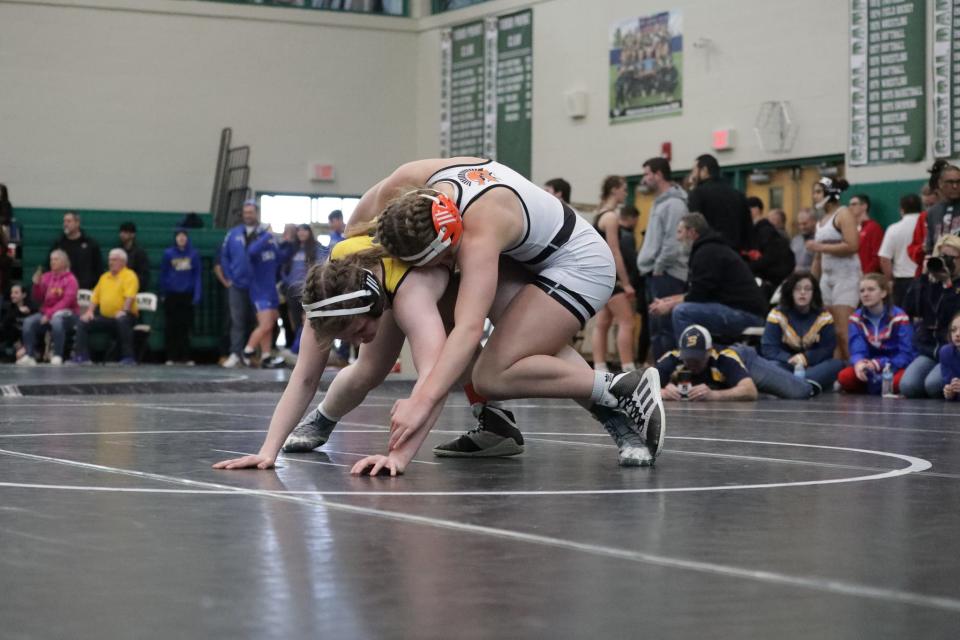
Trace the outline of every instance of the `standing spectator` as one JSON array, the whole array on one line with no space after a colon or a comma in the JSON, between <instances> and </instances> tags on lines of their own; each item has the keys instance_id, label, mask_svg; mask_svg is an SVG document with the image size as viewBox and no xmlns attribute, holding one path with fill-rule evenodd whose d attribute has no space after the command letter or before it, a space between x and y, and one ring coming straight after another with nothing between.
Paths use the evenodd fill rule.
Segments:
<instances>
[{"instance_id":1,"label":"standing spectator","mask_svg":"<svg viewBox=\"0 0 960 640\"><path fill-rule=\"evenodd\" d=\"M283 279L283 271L293 253L296 240L297 225L292 223L286 223L280 240L277 244L278 248L277 257L279 267L278 274L279 282L280 304L278 308L278 312L281 322L285 345L289 347L293 344L296 336L296 329L290 320L290 305ZM274 331L277 337L280 332Z\"/></svg>"},{"instance_id":2,"label":"standing spectator","mask_svg":"<svg viewBox=\"0 0 960 640\"><path fill-rule=\"evenodd\" d=\"M940 200L939 185L940 175L943 169L950 164L946 160L937 159L928 171L930 175L928 182L921 190L921 198L923 210L918 218L912 241L908 249L908 255L918 266L915 276L920 276L927 255L926 244L928 229L927 223L928 211L934 207Z\"/></svg>"},{"instance_id":3,"label":"standing spectator","mask_svg":"<svg viewBox=\"0 0 960 640\"><path fill-rule=\"evenodd\" d=\"M857 221L859 236L858 254L861 264L861 270L862 274L875 273L881 273L881 266L878 253L884 237L884 231L881 225L870 217L871 199L863 193L851 197L848 207Z\"/></svg>"},{"instance_id":4,"label":"standing spectator","mask_svg":"<svg viewBox=\"0 0 960 640\"><path fill-rule=\"evenodd\" d=\"M117 335L121 356L120 363L124 365L136 365L133 350L133 330L138 312L136 301L139 286L136 274L127 267L127 257L124 249L114 248L108 254L109 270L102 275L93 291L90 305L81 317L77 326L74 363L87 365L90 361L88 344L90 332L107 331Z\"/></svg>"},{"instance_id":5,"label":"standing spectator","mask_svg":"<svg viewBox=\"0 0 960 640\"><path fill-rule=\"evenodd\" d=\"M140 291L145 291L149 288L150 272L149 259L145 250L136 242L136 226L132 221L128 221L121 224L119 229L120 247L127 253L128 259L128 267L136 273L138 278Z\"/></svg>"},{"instance_id":6,"label":"standing spectator","mask_svg":"<svg viewBox=\"0 0 960 640\"><path fill-rule=\"evenodd\" d=\"M690 251L687 293L654 300L650 308L651 313L665 316L672 313L673 335L679 336L686 327L695 324L703 326L712 334L727 340L736 340L747 327L763 326L768 306L748 266L720 235L712 231L701 213L690 213L682 218L677 231L678 240Z\"/></svg>"},{"instance_id":7,"label":"standing spectator","mask_svg":"<svg viewBox=\"0 0 960 640\"><path fill-rule=\"evenodd\" d=\"M702 214L711 228L718 233L739 253L754 248L752 220L745 196L739 191L721 180L719 164L714 156L707 154L698 157L694 166L697 183L696 188L691 191L688 200L688 208L691 213L698 212Z\"/></svg>"},{"instance_id":8,"label":"standing spectator","mask_svg":"<svg viewBox=\"0 0 960 640\"><path fill-rule=\"evenodd\" d=\"M880 274L873 273L864 275L860 282L859 292L861 305L850 317L849 339L850 360L852 364L839 372L838 379L842 389L848 393L867 393L880 396L882 389L882 374L888 364L893 374L893 393L899 392L901 378L914 357L913 330L910 320L904 311L889 303L890 293L886 279Z\"/></svg>"},{"instance_id":9,"label":"standing spectator","mask_svg":"<svg viewBox=\"0 0 960 640\"><path fill-rule=\"evenodd\" d=\"M677 230L681 219L688 213L686 192L671 181L672 173L668 160L656 156L643 163L643 183L656 194L641 249L637 258L637 265L640 275L645 278L646 304L650 304L656 299L664 299L684 292L688 274L688 259L682 248L677 236ZM649 314L651 346L655 360L674 347L673 333L668 315Z\"/></svg>"},{"instance_id":10,"label":"standing spectator","mask_svg":"<svg viewBox=\"0 0 960 640\"><path fill-rule=\"evenodd\" d=\"M194 309L200 303L202 290L201 281L201 263L199 253L192 247L187 229L179 228L175 230L174 244L165 250L161 260L159 289L160 295L164 297L165 327L164 331L167 364L181 362L192 366L190 338L194 320Z\"/></svg>"},{"instance_id":11,"label":"standing spectator","mask_svg":"<svg viewBox=\"0 0 960 640\"><path fill-rule=\"evenodd\" d=\"M4 302L7 291L10 283L13 260L7 253L8 239L5 227L0 226L0 306Z\"/></svg>"},{"instance_id":12,"label":"standing spectator","mask_svg":"<svg viewBox=\"0 0 960 640\"><path fill-rule=\"evenodd\" d=\"M316 239L312 229L307 223L296 226L294 243L290 250L290 256L282 267L281 272L283 286L288 303L289 321L298 337L303 324L303 312L302 305L303 289L308 271L315 264L322 264L328 257L328 251Z\"/></svg>"},{"instance_id":13,"label":"standing spectator","mask_svg":"<svg viewBox=\"0 0 960 640\"><path fill-rule=\"evenodd\" d=\"M221 259L223 246L219 245L214 257L214 263L212 271L216 279L227 293L222 299L223 306L221 335L218 346L221 366L226 362L231 354L232 326L230 314L229 293L230 283L225 277L221 263Z\"/></svg>"},{"instance_id":14,"label":"standing spectator","mask_svg":"<svg viewBox=\"0 0 960 640\"><path fill-rule=\"evenodd\" d=\"M789 235L786 228L787 220L785 210L778 208L774 208L769 211L767 215L767 219L775 228L782 237L789 239Z\"/></svg>"},{"instance_id":15,"label":"standing spectator","mask_svg":"<svg viewBox=\"0 0 960 640\"><path fill-rule=\"evenodd\" d=\"M335 245L344 239L344 231L346 227L341 210L333 210L328 217L328 223L330 231L329 237L330 239L327 247L328 251L332 251Z\"/></svg>"},{"instance_id":16,"label":"standing spectator","mask_svg":"<svg viewBox=\"0 0 960 640\"><path fill-rule=\"evenodd\" d=\"M939 238L944 235L960 235L960 167L949 164L942 166L939 176L938 186L941 200L928 210L927 227L926 253L929 255Z\"/></svg>"},{"instance_id":17,"label":"standing spectator","mask_svg":"<svg viewBox=\"0 0 960 640\"><path fill-rule=\"evenodd\" d=\"M617 348L622 370L627 371L635 369L633 340L634 336L634 304L636 293L631 281L620 247L620 209L626 197L626 180L620 176L608 176L603 182L600 203L594 225L599 234L605 238L614 258L617 279L611 296L606 305L597 313L592 336L592 353L594 369L600 371L607 371L607 339L610 326L615 323L617 330Z\"/></svg>"},{"instance_id":18,"label":"standing spectator","mask_svg":"<svg viewBox=\"0 0 960 640\"><path fill-rule=\"evenodd\" d=\"M620 251L625 264L630 282L636 293L633 307L636 314L640 316L640 331L636 354L635 363L645 363L649 347L649 330L647 314L647 305L644 289L644 282L637 268L637 247L636 228L641 214L633 205L625 205L620 208L619 223L619 233Z\"/></svg>"},{"instance_id":19,"label":"standing spectator","mask_svg":"<svg viewBox=\"0 0 960 640\"><path fill-rule=\"evenodd\" d=\"M25 320L36 312L36 306L22 285L15 282L10 288L10 301L0 306L0 351L6 353L11 352L15 354L16 364L21 365L36 365L35 359L26 357L26 352L23 346L17 347L23 332L23 327Z\"/></svg>"},{"instance_id":20,"label":"standing spectator","mask_svg":"<svg viewBox=\"0 0 960 640\"><path fill-rule=\"evenodd\" d=\"M811 269L815 254L807 250L806 243L814 239L816 228L817 219L813 210L808 208L803 208L798 211L797 216L797 224L798 234L791 239L790 245L795 257L795 270L800 271L807 271Z\"/></svg>"},{"instance_id":21,"label":"standing spectator","mask_svg":"<svg viewBox=\"0 0 960 640\"><path fill-rule=\"evenodd\" d=\"M65 251L69 258L71 269L77 280L80 288L85 289L92 289L96 284L103 270L103 264L99 244L82 230L80 216L76 213L71 211L64 214L63 221L63 235L53 243L51 250L58 249Z\"/></svg>"},{"instance_id":22,"label":"standing spectator","mask_svg":"<svg viewBox=\"0 0 960 640\"><path fill-rule=\"evenodd\" d=\"M830 390L844 364L834 357L837 339L832 315L824 309L820 288L815 278L808 272L794 272L784 281L779 306L768 314L761 344L761 353L764 358L773 362L788 372L796 372L799 365L803 367L805 379L814 381L823 389Z\"/></svg>"},{"instance_id":23,"label":"standing spectator","mask_svg":"<svg viewBox=\"0 0 960 640\"><path fill-rule=\"evenodd\" d=\"M789 242L764 215L762 201L754 197L747 200L755 227L756 249L747 252L750 268L754 275L763 282L761 289L765 298L769 300L786 277L794 270L795 258L790 248Z\"/></svg>"},{"instance_id":24,"label":"standing spectator","mask_svg":"<svg viewBox=\"0 0 960 640\"><path fill-rule=\"evenodd\" d=\"M806 243L806 250L816 253L811 271L819 280L824 303L833 316L838 338L839 359L847 360L848 349L847 330L849 318L858 303L858 286L861 276L861 266L858 254L859 238L856 219L850 210L839 205L840 194L849 187L844 179L836 180L823 176L813 187L813 200L821 214L813 240Z\"/></svg>"},{"instance_id":25,"label":"standing spectator","mask_svg":"<svg viewBox=\"0 0 960 640\"><path fill-rule=\"evenodd\" d=\"M268 226L261 225L257 236L247 247L251 268L250 300L256 311L257 326L250 334L243 352L244 365L250 366L250 360L260 346L261 368L274 368L282 365L283 360L275 361L271 359L273 331L278 319L279 296L277 290L278 248Z\"/></svg>"},{"instance_id":26,"label":"standing spectator","mask_svg":"<svg viewBox=\"0 0 960 640\"><path fill-rule=\"evenodd\" d=\"M13 208L9 198L8 190L5 184L0 184L0 227L5 226L9 226L12 224L13 216Z\"/></svg>"},{"instance_id":27,"label":"standing spectator","mask_svg":"<svg viewBox=\"0 0 960 640\"><path fill-rule=\"evenodd\" d=\"M259 234L259 208L254 200L247 200L242 207L242 223L230 229L222 244L220 254L220 266L228 292L230 324L230 355L221 365L226 368L235 368L243 364L243 352L249 326L253 325L254 314L249 291L252 279L252 270L247 250L248 244Z\"/></svg>"},{"instance_id":28,"label":"standing spectator","mask_svg":"<svg viewBox=\"0 0 960 640\"><path fill-rule=\"evenodd\" d=\"M65 252L59 249L51 252L49 259L51 270L43 274L35 273L33 277L33 288L32 297L40 306L39 312L26 319L23 326L23 342L26 352L27 364L35 364L38 357L36 347L38 339L48 331L52 331L53 341L53 352L50 363L56 366L62 365L66 355L65 348L67 335L74 327L79 310L77 299L78 284L75 276L71 273L69 259Z\"/></svg>"},{"instance_id":29,"label":"standing spectator","mask_svg":"<svg viewBox=\"0 0 960 640\"><path fill-rule=\"evenodd\" d=\"M960 311L960 236L943 236L934 249L934 255L925 262L924 274L914 280L907 292L904 308L908 315L916 319L914 343L918 355L908 367L901 381L901 392L908 398L940 397L944 382L937 358L938 349L949 342L948 329L951 318Z\"/></svg>"},{"instance_id":30,"label":"standing spectator","mask_svg":"<svg viewBox=\"0 0 960 640\"><path fill-rule=\"evenodd\" d=\"M571 190L571 184L562 178L555 178L547 181L544 185L544 189L549 193L560 199L563 203L570 204Z\"/></svg>"},{"instance_id":31,"label":"standing spectator","mask_svg":"<svg viewBox=\"0 0 960 640\"><path fill-rule=\"evenodd\" d=\"M956 314L952 319L949 328L949 334L950 342L942 347L939 352L939 360L944 382L942 392L945 399L950 400L960 399L960 314Z\"/></svg>"},{"instance_id":32,"label":"standing spectator","mask_svg":"<svg viewBox=\"0 0 960 640\"><path fill-rule=\"evenodd\" d=\"M901 220L893 224L887 229L878 254L880 259L882 272L893 286L893 305L902 306L906 292L915 275L918 266L907 253L921 210L921 198L915 194L907 194L900 198L900 210Z\"/></svg>"}]
</instances>

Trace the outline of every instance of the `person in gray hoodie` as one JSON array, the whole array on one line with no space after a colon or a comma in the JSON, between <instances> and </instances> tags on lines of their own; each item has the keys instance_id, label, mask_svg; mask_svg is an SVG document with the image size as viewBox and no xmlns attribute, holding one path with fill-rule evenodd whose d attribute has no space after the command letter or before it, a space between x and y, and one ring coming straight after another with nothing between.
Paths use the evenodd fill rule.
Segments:
<instances>
[{"instance_id":1,"label":"person in gray hoodie","mask_svg":"<svg viewBox=\"0 0 960 640\"><path fill-rule=\"evenodd\" d=\"M656 156L643 163L643 183L657 194L649 218L642 247L637 258L637 266L640 274L645 278L647 303L651 304L655 300L683 293L688 273L688 259L676 237L678 225L682 217L688 213L686 192L671 180L671 170L668 160ZM665 318L650 314L650 341L654 357L658 358L675 347L669 317Z\"/></svg>"}]
</instances>

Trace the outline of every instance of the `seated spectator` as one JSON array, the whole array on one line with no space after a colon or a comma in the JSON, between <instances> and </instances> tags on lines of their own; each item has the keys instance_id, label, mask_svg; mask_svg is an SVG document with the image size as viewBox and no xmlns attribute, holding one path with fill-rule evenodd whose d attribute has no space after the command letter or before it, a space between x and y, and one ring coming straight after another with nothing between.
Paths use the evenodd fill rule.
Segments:
<instances>
[{"instance_id":1,"label":"seated spectator","mask_svg":"<svg viewBox=\"0 0 960 640\"><path fill-rule=\"evenodd\" d=\"M194 309L200 302L202 289L201 284L201 263L199 254L192 246L186 229L179 228L175 231L174 244L165 250L161 261L159 290L164 299L165 325L164 333L167 363L181 362L190 365L194 364L190 356L190 336L194 320Z\"/></svg>"},{"instance_id":2,"label":"seated spectator","mask_svg":"<svg viewBox=\"0 0 960 640\"><path fill-rule=\"evenodd\" d=\"M69 258L72 272L75 276L81 289L91 289L97 282L98 277L103 271L103 267L100 247L96 241L82 230L80 216L76 213L71 211L64 214L63 221L63 235L53 243L51 250L58 249L65 251Z\"/></svg>"},{"instance_id":3,"label":"seated spectator","mask_svg":"<svg viewBox=\"0 0 960 640\"><path fill-rule=\"evenodd\" d=\"M893 392L898 394L901 380L907 367L914 359L913 328L909 318L904 311L889 302L890 292L886 279L881 274L866 274L860 281L860 307L850 316L849 337L850 360L853 364L842 370L838 376L838 380L843 390L849 393L868 393L872 395L880 395L882 391L882 375L888 365L893 375Z\"/></svg>"},{"instance_id":4,"label":"seated spectator","mask_svg":"<svg viewBox=\"0 0 960 640\"><path fill-rule=\"evenodd\" d=\"M960 400L960 314L956 314L952 319L949 328L950 343L941 347L938 355L944 383L942 391L944 397L948 400Z\"/></svg>"},{"instance_id":5,"label":"seated spectator","mask_svg":"<svg viewBox=\"0 0 960 640\"><path fill-rule=\"evenodd\" d=\"M664 400L718 401L755 400L758 396L758 391L739 356L735 351L728 349L718 351L713 348L712 337L707 329L696 324L687 328L681 335L678 349L666 353L656 363L662 386L662 396Z\"/></svg>"},{"instance_id":6,"label":"seated spectator","mask_svg":"<svg viewBox=\"0 0 960 640\"><path fill-rule=\"evenodd\" d=\"M105 331L116 334L119 342L121 356L120 363L126 365L136 364L133 351L133 329L138 311L136 303L136 296L139 290L139 284L135 273L127 267L127 256L123 249L116 248L111 250L108 256L109 270L101 276L92 294L91 304L81 317L77 326L74 362L78 364L90 364L88 341L90 332Z\"/></svg>"},{"instance_id":7,"label":"seated spectator","mask_svg":"<svg viewBox=\"0 0 960 640\"><path fill-rule=\"evenodd\" d=\"M824 308L819 285L810 272L794 272L783 284L779 306L768 314L761 345L761 353L763 357L788 372L799 374L798 367L802 367L803 377L817 383L822 389L831 390L844 363L833 357L836 346L836 334L832 315Z\"/></svg>"},{"instance_id":8,"label":"seated spectator","mask_svg":"<svg viewBox=\"0 0 960 640\"><path fill-rule=\"evenodd\" d=\"M139 291L146 291L149 289L150 277L150 271L149 260L146 251L136 242L136 225L132 222L128 221L121 224L119 230L120 247L126 252L128 259L128 267L137 274L139 285Z\"/></svg>"},{"instance_id":9,"label":"seated spectator","mask_svg":"<svg viewBox=\"0 0 960 640\"><path fill-rule=\"evenodd\" d=\"M791 250L789 242L763 214L763 202L758 198L752 197L747 199L754 225L754 236L756 240L756 248L746 253L750 268L754 275L762 280L763 284L761 288L765 299L769 300L786 277L795 269L795 258Z\"/></svg>"},{"instance_id":10,"label":"seated spectator","mask_svg":"<svg viewBox=\"0 0 960 640\"><path fill-rule=\"evenodd\" d=\"M815 212L811 209L805 208L799 210L797 214L797 225L798 233L790 240L790 245L795 257L795 269L798 271L809 271L812 267L815 254L807 249L806 243L814 240L816 229L817 220Z\"/></svg>"},{"instance_id":11,"label":"seated spectator","mask_svg":"<svg viewBox=\"0 0 960 640\"><path fill-rule=\"evenodd\" d=\"M904 309L913 318L917 318L914 339L914 344L917 355L907 368L900 385L901 392L908 398L940 398L944 384L937 358L938 350L949 341L948 328L952 317L960 311L960 237L944 236L934 249L934 256L926 260L924 266L925 273L913 281L906 295Z\"/></svg>"},{"instance_id":12,"label":"seated spectator","mask_svg":"<svg viewBox=\"0 0 960 640\"><path fill-rule=\"evenodd\" d=\"M40 305L40 311L28 317L23 324L24 364L34 365L39 357L37 349L38 339L50 331L53 337L53 354L49 362L56 366L62 365L64 360L67 335L74 327L79 310L77 300L78 283L70 268L69 258L63 250L55 250L50 253L49 262L52 269L45 274L35 273L33 277L33 289L32 296Z\"/></svg>"},{"instance_id":13,"label":"seated spectator","mask_svg":"<svg viewBox=\"0 0 960 640\"><path fill-rule=\"evenodd\" d=\"M13 354L17 364L22 365L27 365L31 364L29 360L25 360L25 350L20 342L23 330L23 323L28 317L36 312L36 306L20 283L14 283L10 288L9 301L0 306L0 350L5 354Z\"/></svg>"},{"instance_id":14,"label":"seated spectator","mask_svg":"<svg viewBox=\"0 0 960 640\"><path fill-rule=\"evenodd\" d=\"M889 226L886 232L878 254L880 260L882 273L892 283L893 297L893 304L902 306L907 290L915 276L917 265L908 254L909 249L922 207L920 197L915 194L906 194L900 200L900 210L901 220Z\"/></svg>"},{"instance_id":15,"label":"seated spectator","mask_svg":"<svg viewBox=\"0 0 960 640\"><path fill-rule=\"evenodd\" d=\"M884 237L884 228L870 216L871 199L863 193L851 197L848 208L857 220L859 235L858 253L861 265L862 274L875 273L880 273L881 269L878 253Z\"/></svg>"},{"instance_id":16,"label":"seated spectator","mask_svg":"<svg viewBox=\"0 0 960 640\"><path fill-rule=\"evenodd\" d=\"M686 327L695 324L703 326L714 335L732 340L737 338L747 327L762 326L768 309L768 304L747 265L719 234L713 233L702 214L693 213L683 216L677 230L677 238L690 254L687 293L653 300L650 307L651 313L664 316L672 313L673 335L679 336Z\"/></svg>"}]
</instances>

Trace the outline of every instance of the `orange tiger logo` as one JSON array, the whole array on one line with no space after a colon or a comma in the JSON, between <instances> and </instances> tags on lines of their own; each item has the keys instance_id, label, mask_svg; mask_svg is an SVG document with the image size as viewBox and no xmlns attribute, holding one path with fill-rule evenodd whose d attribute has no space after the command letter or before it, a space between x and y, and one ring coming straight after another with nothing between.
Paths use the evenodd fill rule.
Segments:
<instances>
[{"instance_id":1,"label":"orange tiger logo","mask_svg":"<svg viewBox=\"0 0 960 640\"><path fill-rule=\"evenodd\" d=\"M492 183L498 182L498 180L491 172L484 168L468 168L458 173L458 178L463 184L468 186L472 184L476 184L481 186Z\"/></svg>"}]
</instances>

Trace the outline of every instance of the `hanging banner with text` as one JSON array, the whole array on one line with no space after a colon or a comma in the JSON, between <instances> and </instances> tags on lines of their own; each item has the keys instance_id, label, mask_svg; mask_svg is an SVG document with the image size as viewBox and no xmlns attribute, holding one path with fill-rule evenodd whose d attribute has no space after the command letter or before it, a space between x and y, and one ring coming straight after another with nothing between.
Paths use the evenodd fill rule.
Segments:
<instances>
[{"instance_id":1,"label":"hanging banner with text","mask_svg":"<svg viewBox=\"0 0 960 640\"><path fill-rule=\"evenodd\" d=\"M926 72L926 11L925 0L852 0L850 28L851 40L851 113L849 165L858 165L923 161L925 156L926 124L925 76Z\"/></svg>"},{"instance_id":2,"label":"hanging banner with text","mask_svg":"<svg viewBox=\"0 0 960 640\"><path fill-rule=\"evenodd\" d=\"M954 157L960 155L960 41L960 0L936 0L934 5L933 82L934 123L933 130L933 152L936 157Z\"/></svg>"},{"instance_id":3,"label":"hanging banner with text","mask_svg":"<svg viewBox=\"0 0 960 640\"><path fill-rule=\"evenodd\" d=\"M499 160L529 178L531 167L532 102L532 11L526 11L470 23L445 30L441 36L441 152L444 157L459 156L478 156Z\"/></svg>"}]
</instances>

